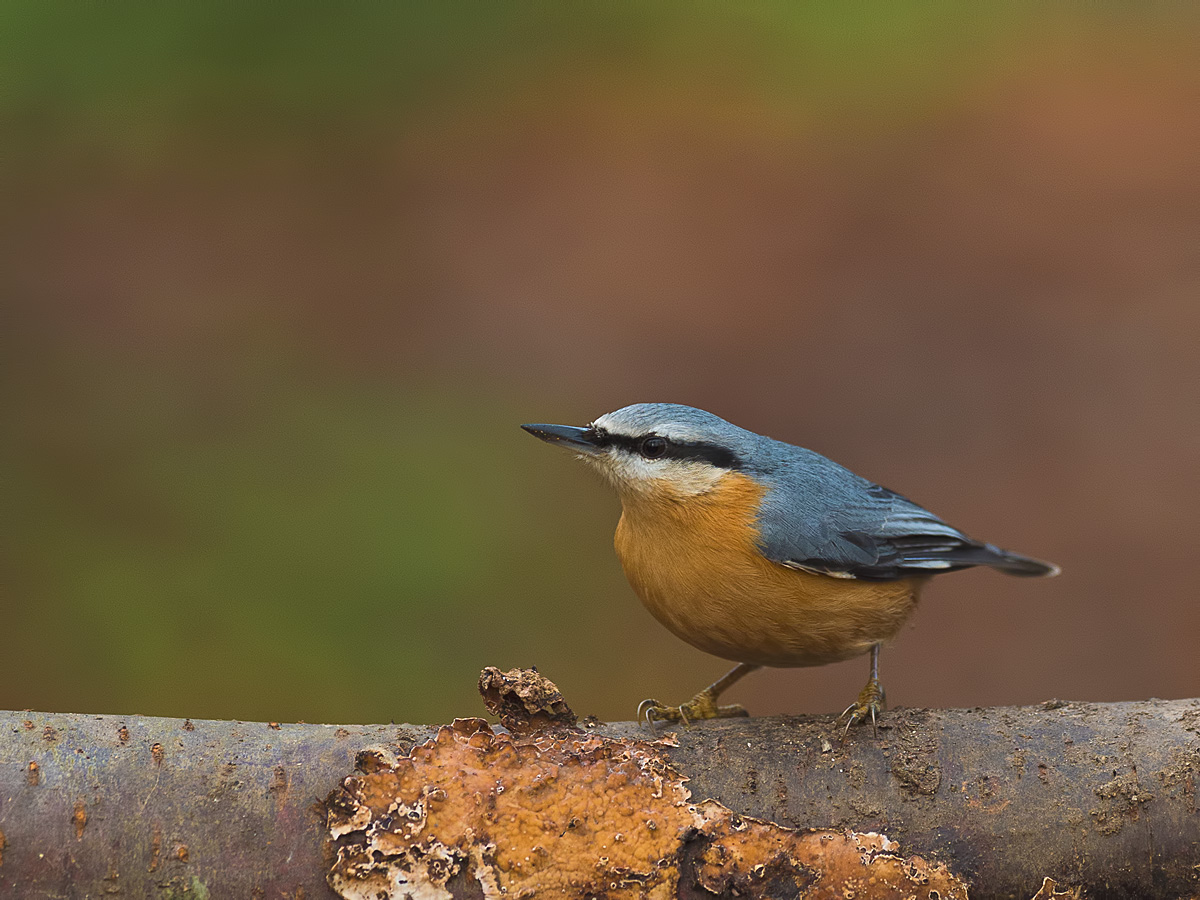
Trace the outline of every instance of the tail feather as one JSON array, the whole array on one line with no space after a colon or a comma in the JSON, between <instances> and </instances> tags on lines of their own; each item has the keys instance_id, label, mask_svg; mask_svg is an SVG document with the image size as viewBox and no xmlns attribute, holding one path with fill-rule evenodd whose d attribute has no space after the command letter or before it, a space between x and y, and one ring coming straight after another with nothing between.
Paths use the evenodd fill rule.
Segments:
<instances>
[{"instance_id":1,"label":"tail feather","mask_svg":"<svg viewBox=\"0 0 1200 900\"><path fill-rule=\"evenodd\" d=\"M1002 549L991 544L971 542L948 547L930 549L925 551L910 551L901 558L902 568L909 570L937 570L950 571L975 566L989 566L1010 575L1025 577L1051 577L1059 574L1060 570L1056 565Z\"/></svg>"},{"instance_id":2,"label":"tail feather","mask_svg":"<svg viewBox=\"0 0 1200 900\"><path fill-rule=\"evenodd\" d=\"M1008 574L1023 577L1052 577L1058 575L1061 571L1059 567L1051 563L1005 550L990 544L985 544L982 549L986 552L987 557L980 560L982 564L988 565Z\"/></svg>"}]
</instances>

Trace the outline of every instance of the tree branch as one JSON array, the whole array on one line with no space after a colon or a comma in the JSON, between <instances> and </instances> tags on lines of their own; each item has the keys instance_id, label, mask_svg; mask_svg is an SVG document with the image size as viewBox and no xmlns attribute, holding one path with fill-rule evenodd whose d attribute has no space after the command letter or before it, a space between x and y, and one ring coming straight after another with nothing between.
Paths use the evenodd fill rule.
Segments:
<instances>
[{"instance_id":1,"label":"tree branch","mask_svg":"<svg viewBox=\"0 0 1200 900\"><path fill-rule=\"evenodd\" d=\"M1200 891L1200 820L1195 799L1200 767L1200 699L1109 704L1050 703L1037 707L970 710L896 710L886 714L875 739L869 728L854 730L843 745L839 725L828 716L710 721L677 732L678 747L657 745L667 765L685 776L694 801L713 798L736 813L798 829L828 828L883 832L907 853L944 863L970 881L972 898L1031 897L1046 877L1086 887L1089 897L1181 898ZM368 745L386 744L403 753L436 734L429 727L276 724L0 711L0 897L192 896L317 898L334 896L326 882L337 848L328 842L324 801L354 770L356 754ZM617 723L585 727L582 733L647 746L654 736L643 726Z\"/></svg>"}]
</instances>

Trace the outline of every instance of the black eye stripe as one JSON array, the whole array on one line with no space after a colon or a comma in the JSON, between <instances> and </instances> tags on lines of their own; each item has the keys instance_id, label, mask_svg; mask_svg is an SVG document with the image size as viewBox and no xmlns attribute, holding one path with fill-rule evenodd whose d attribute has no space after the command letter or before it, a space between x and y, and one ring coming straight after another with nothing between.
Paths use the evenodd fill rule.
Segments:
<instances>
[{"instance_id":1,"label":"black eye stripe","mask_svg":"<svg viewBox=\"0 0 1200 900\"><path fill-rule=\"evenodd\" d=\"M734 470L741 468L740 462L734 453L725 448L713 444L702 442L687 442L678 444L670 443L664 458L699 461L706 462L716 467Z\"/></svg>"},{"instance_id":2,"label":"black eye stripe","mask_svg":"<svg viewBox=\"0 0 1200 900\"><path fill-rule=\"evenodd\" d=\"M666 451L656 458L706 462L716 467L734 470L741 468L741 463L733 452L725 448L708 442L698 441L680 441L664 438L666 442ZM615 447L640 456L642 443L648 435L637 437L611 433L593 426L589 431L589 438L599 447Z\"/></svg>"}]
</instances>

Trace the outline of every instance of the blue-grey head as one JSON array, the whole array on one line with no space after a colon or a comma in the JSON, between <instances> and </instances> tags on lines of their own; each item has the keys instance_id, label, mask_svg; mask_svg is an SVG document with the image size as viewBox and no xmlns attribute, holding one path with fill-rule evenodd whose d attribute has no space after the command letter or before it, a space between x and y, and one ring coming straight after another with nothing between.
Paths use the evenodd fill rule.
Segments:
<instances>
[{"instance_id":1,"label":"blue-grey head","mask_svg":"<svg viewBox=\"0 0 1200 900\"><path fill-rule=\"evenodd\" d=\"M698 408L668 403L637 403L604 415L583 427L528 423L521 428L543 440L577 453L579 457L596 468L622 493L667 490L683 496L704 493L714 488L728 473L752 468L751 459L763 438Z\"/></svg>"}]
</instances>

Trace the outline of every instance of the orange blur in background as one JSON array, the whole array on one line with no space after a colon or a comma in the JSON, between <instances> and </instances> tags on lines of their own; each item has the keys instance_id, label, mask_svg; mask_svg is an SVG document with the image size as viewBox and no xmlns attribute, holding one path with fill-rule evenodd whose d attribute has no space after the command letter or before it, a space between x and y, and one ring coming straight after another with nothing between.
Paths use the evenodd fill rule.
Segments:
<instances>
[{"instance_id":1,"label":"orange blur in background","mask_svg":"<svg viewBox=\"0 0 1200 900\"><path fill-rule=\"evenodd\" d=\"M14 1L0 15L0 94L2 306L0 326L0 708L309 721L435 721L482 712L473 685L482 666L538 665L581 713L628 719L643 697L679 702L728 667L671 637L637 603L611 551L618 501L587 470L522 434L520 421L579 423L634 401L674 401L706 408L745 427L814 449L918 501L973 536L1061 564L1062 578L1028 583L977 570L936 579L911 624L881 658L892 704L950 706L1197 696L1200 611L1192 579L1200 506L1197 340L1200 333L1200 74L1195 10L933 9L916 3L823 11L789 4L608 6L367 5L333 10L187 6L75 7ZM868 674L865 658L821 669L760 672L729 693L756 713L841 711Z\"/></svg>"}]
</instances>

